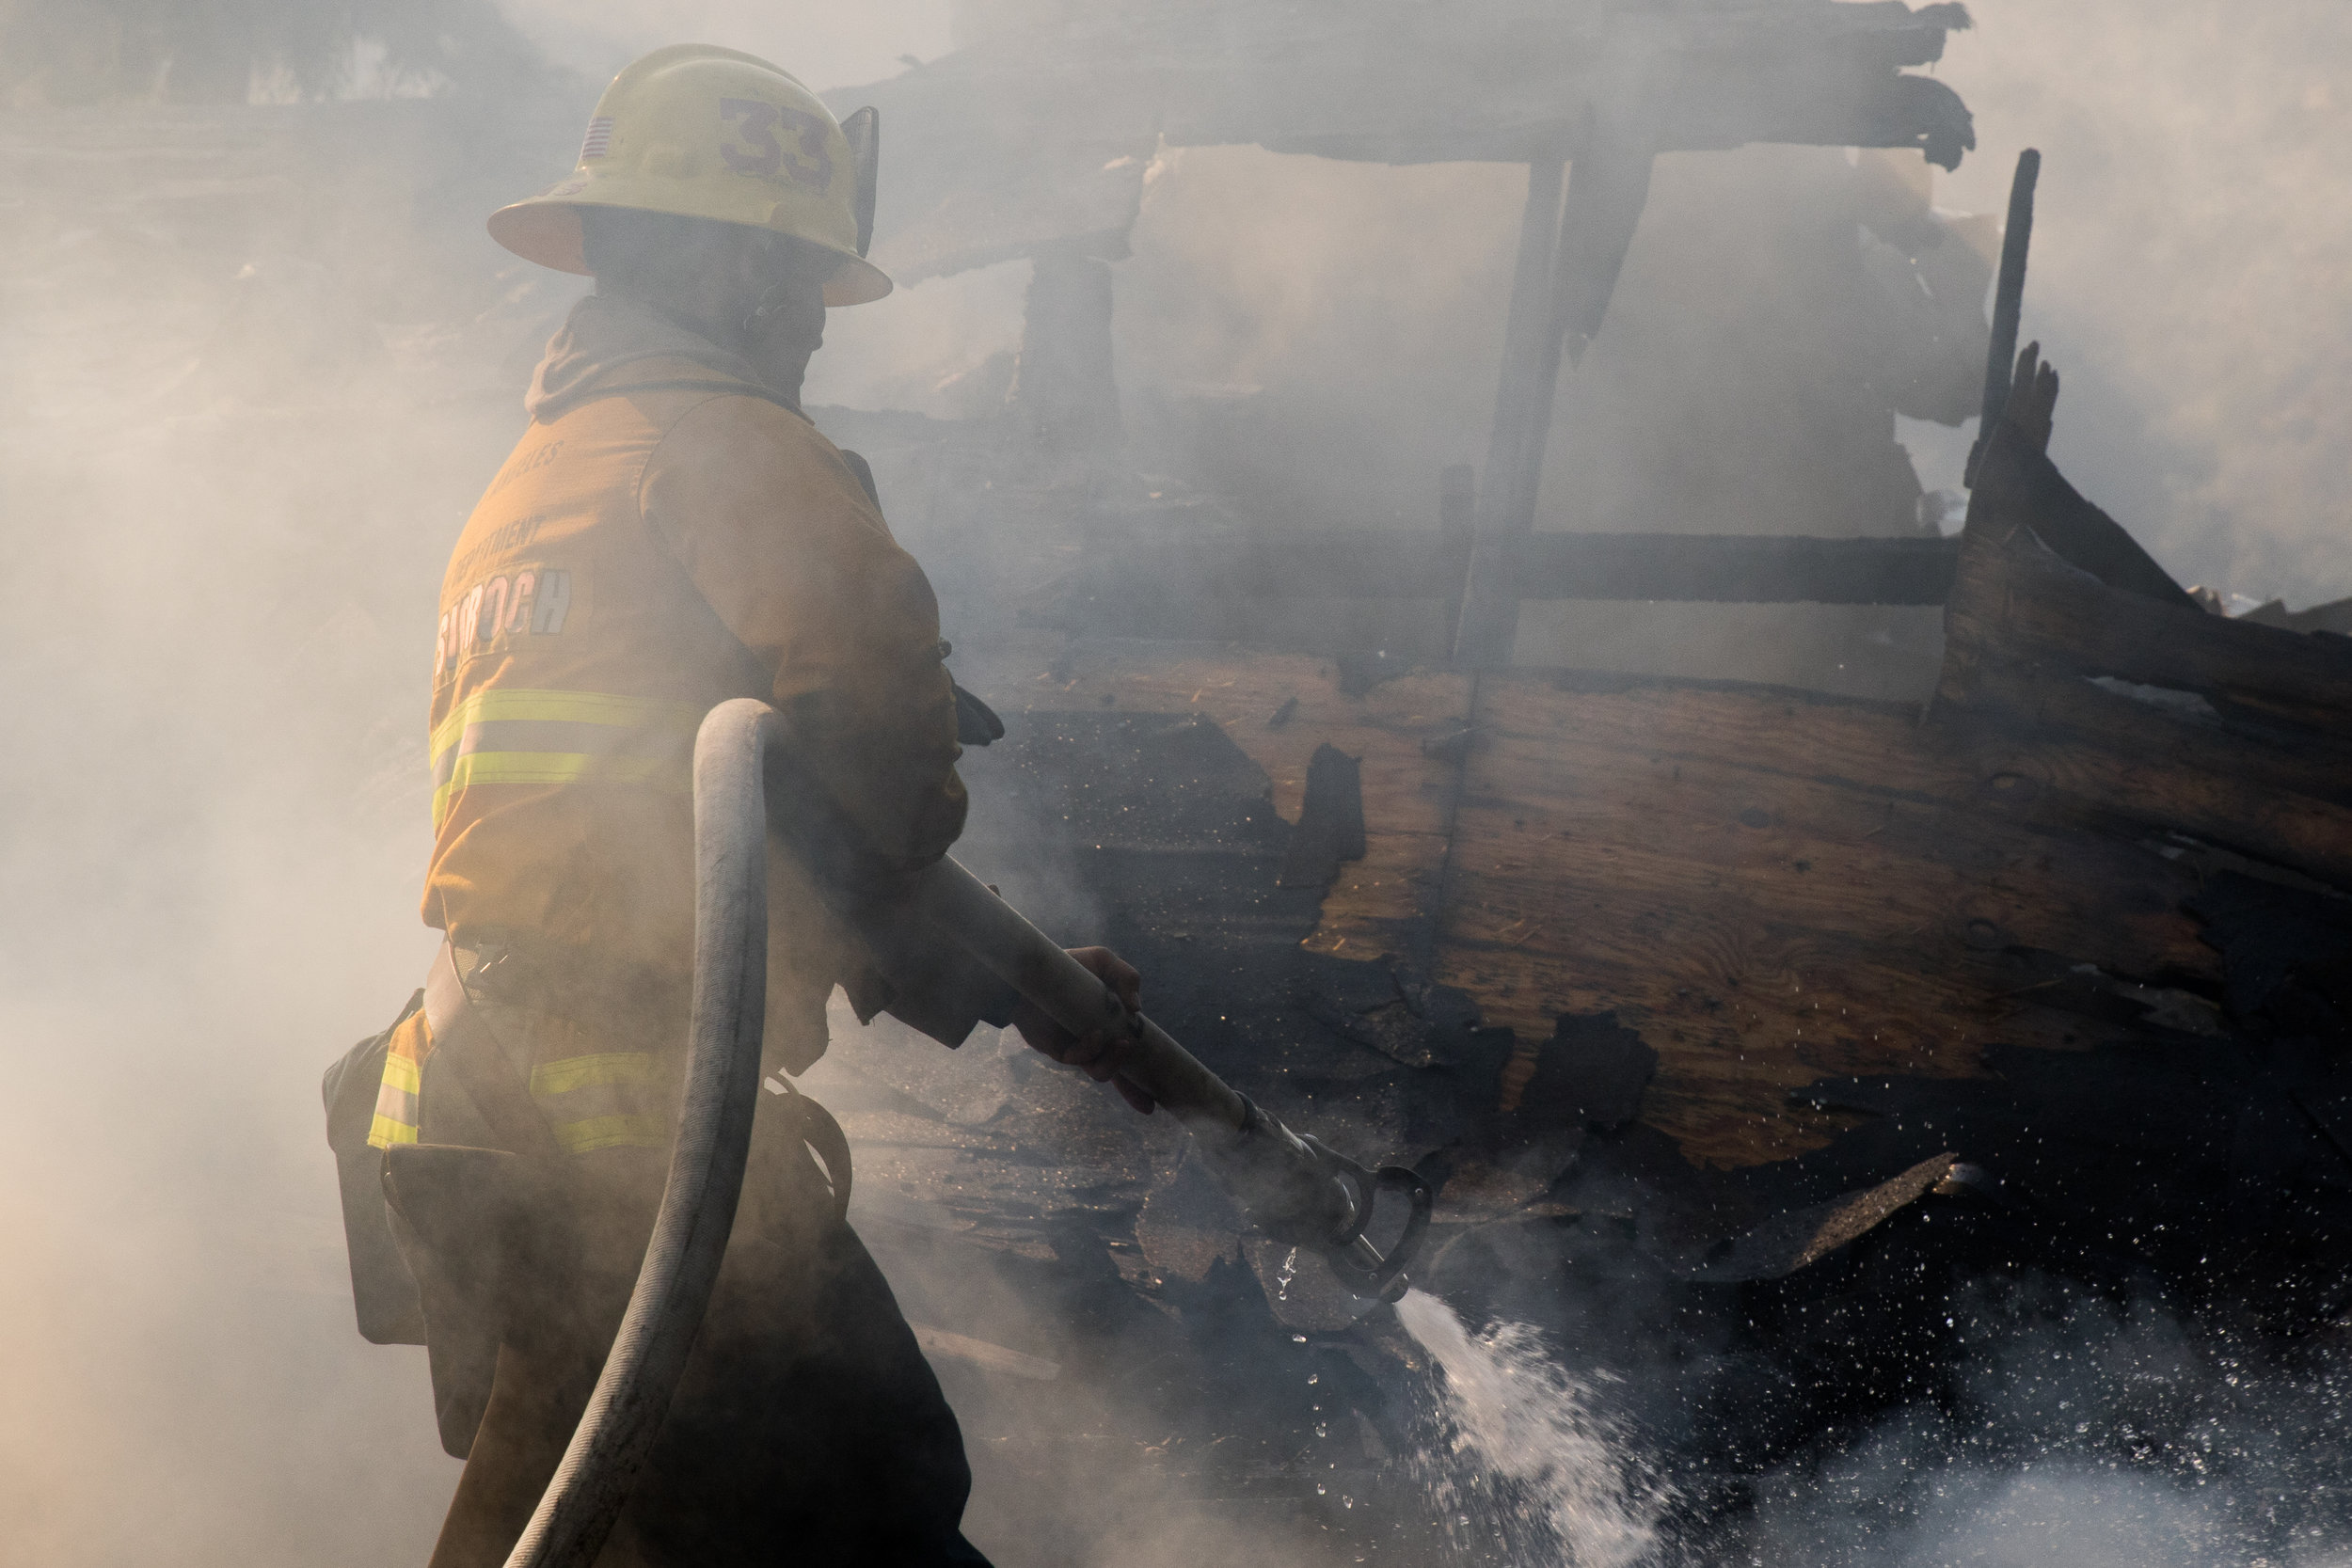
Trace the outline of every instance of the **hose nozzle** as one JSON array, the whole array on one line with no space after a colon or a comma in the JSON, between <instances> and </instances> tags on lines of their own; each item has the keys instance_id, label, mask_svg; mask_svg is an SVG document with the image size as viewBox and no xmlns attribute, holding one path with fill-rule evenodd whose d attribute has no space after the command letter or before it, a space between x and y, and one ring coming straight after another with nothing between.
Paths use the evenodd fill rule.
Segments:
<instances>
[{"instance_id":1,"label":"hose nozzle","mask_svg":"<svg viewBox=\"0 0 2352 1568\"><path fill-rule=\"evenodd\" d=\"M1209 1164L1262 1232L1278 1241L1321 1252L1341 1282L1360 1299L1395 1302L1408 1286L1406 1271L1415 1259L1429 1223L1435 1195L1426 1178L1404 1166L1369 1167L1336 1151L1312 1135L1299 1136L1244 1096L1245 1115L1240 1131L1229 1138L1201 1141ZM1401 1192L1408 1205L1403 1228L1385 1252L1366 1234L1383 1191Z\"/></svg>"}]
</instances>

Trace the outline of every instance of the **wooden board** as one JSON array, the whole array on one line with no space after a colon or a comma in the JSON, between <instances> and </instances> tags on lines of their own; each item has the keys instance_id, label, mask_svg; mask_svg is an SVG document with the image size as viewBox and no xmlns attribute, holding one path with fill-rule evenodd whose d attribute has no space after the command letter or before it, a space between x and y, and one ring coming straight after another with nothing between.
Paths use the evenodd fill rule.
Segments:
<instances>
[{"instance_id":1,"label":"wooden board","mask_svg":"<svg viewBox=\"0 0 2352 1568\"><path fill-rule=\"evenodd\" d=\"M1419 673L1379 683L1359 697L1343 692L1335 662L1311 657L1132 644L1089 644L1059 681L1044 679L1037 705L1084 708L1104 704L1143 711L1199 711L1216 721L1239 749L1267 771L1279 814L1295 825L1299 816L1309 760L1327 742L1360 761L1365 808L1367 856L1343 865L1309 945L1319 951L1371 960L1425 944L1434 916L1455 768L1422 754L1422 743L1460 730L1468 720L1470 679L1451 673Z\"/></svg>"},{"instance_id":2,"label":"wooden board","mask_svg":"<svg viewBox=\"0 0 2352 1568\"><path fill-rule=\"evenodd\" d=\"M1938 695L1962 706L1975 700L1974 675L1987 664L2017 666L2041 677L2106 675L2160 688L2201 693L2324 730L2352 712L2352 640L2296 632L2166 605L2105 585L2013 533L2002 538L1973 522L1962 552L1947 613L1947 664Z\"/></svg>"},{"instance_id":3,"label":"wooden board","mask_svg":"<svg viewBox=\"0 0 2352 1568\"><path fill-rule=\"evenodd\" d=\"M2324 879L2352 886L2352 754L2343 721L2352 715L2352 641L2233 621L2112 589L2054 559L2020 529L2002 535L1973 515L1947 619L1947 662L1936 698L1938 728L1988 768L2014 775L2040 817L2128 833L2135 828L2181 832Z\"/></svg>"},{"instance_id":4,"label":"wooden board","mask_svg":"<svg viewBox=\"0 0 2352 1568\"><path fill-rule=\"evenodd\" d=\"M2218 975L2180 903L2194 881L2154 851L2022 819L1990 802L1969 760L1934 742L1905 709L1772 692L1648 686L1615 694L1564 690L1541 676L1486 676L1479 717L1493 739L1470 758L1441 925L1439 978L1470 991L1488 1019L1540 1040L1559 1013L1613 1009L1661 1056L1642 1119L1673 1134L1693 1161L1734 1165L1784 1157L1824 1141L1836 1124L1788 1107L1785 1091L1828 1073L1973 1074L1992 1041L2071 1047L2093 1034L2081 1018L2018 995L2013 948L2031 948L2124 975Z\"/></svg>"},{"instance_id":5,"label":"wooden board","mask_svg":"<svg viewBox=\"0 0 2352 1568\"><path fill-rule=\"evenodd\" d=\"M1694 1162L1731 1166L1779 1159L1826 1142L1845 1118L1791 1106L1787 1091L1830 1074L1975 1075L1993 1042L2077 1050L2120 1032L2052 998L2050 974L2083 966L2106 982L2217 984L2218 962L2181 907L2196 880L2157 848L2034 810L2012 749L1991 752L1920 722L1915 709L1750 687L1570 680L1543 675L1416 673L1347 696L1329 659L1132 644L1092 644L1040 684L1038 706L1205 713L1268 773L1278 811L1296 821L1309 758L1326 743L1361 760L1367 856L1343 867L1307 945L1342 958L1407 958L1472 997L1486 1024L1513 1028L1529 1055L1563 1014L1613 1010L1661 1056L1641 1119L1673 1135ZM1475 735L1460 765L1424 753L1422 743L1457 732L1469 718Z\"/></svg>"}]
</instances>

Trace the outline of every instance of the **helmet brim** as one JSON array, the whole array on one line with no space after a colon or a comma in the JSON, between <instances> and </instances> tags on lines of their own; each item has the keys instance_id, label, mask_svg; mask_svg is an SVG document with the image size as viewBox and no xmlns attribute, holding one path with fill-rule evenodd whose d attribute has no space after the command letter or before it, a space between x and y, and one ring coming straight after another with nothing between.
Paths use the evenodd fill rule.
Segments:
<instances>
[{"instance_id":1,"label":"helmet brim","mask_svg":"<svg viewBox=\"0 0 2352 1568\"><path fill-rule=\"evenodd\" d=\"M584 259L580 209L587 205L620 205L539 197L501 208L489 216L486 225L490 237L504 248L525 260L555 270L581 276L593 275ZM878 301L891 293L896 285L886 273L856 254L813 240L804 241L834 257L839 263L824 284L824 304L831 309Z\"/></svg>"}]
</instances>

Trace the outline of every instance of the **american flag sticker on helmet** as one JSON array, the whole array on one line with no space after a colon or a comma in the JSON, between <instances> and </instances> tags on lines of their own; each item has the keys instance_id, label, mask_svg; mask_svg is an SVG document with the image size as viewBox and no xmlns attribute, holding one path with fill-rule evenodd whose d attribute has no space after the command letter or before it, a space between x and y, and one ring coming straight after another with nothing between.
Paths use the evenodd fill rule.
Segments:
<instances>
[{"instance_id":1,"label":"american flag sticker on helmet","mask_svg":"<svg viewBox=\"0 0 2352 1568\"><path fill-rule=\"evenodd\" d=\"M580 155L581 161L608 156L613 123L612 117L596 117L589 121Z\"/></svg>"}]
</instances>

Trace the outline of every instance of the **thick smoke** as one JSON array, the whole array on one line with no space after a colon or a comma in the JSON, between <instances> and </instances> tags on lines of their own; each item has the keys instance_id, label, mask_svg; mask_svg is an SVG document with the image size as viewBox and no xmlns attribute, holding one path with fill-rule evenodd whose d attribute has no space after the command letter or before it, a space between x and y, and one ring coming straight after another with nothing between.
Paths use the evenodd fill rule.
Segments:
<instances>
[{"instance_id":1,"label":"thick smoke","mask_svg":"<svg viewBox=\"0 0 2352 1568\"><path fill-rule=\"evenodd\" d=\"M456 1468L434 1444L421 1351L365 1347L354 1335L315 1086L326 1060L401 1006L432 946L413 913L428 833L421 730L435 594L449 541L516 433L528 364L579 286L514 263L481 237L480 214L565 168L598 73L646 45L694 36L770 54L821 85L874 79L950 46L948 8L599 4L354 8L357 26L318 27L319 8L43 5L0 6L0 515L8 533L0 662L12 741L0 755L0 871L15 895L0 946L0 1309L10 1392L0 1403L0 1559L48 1564L405 1564L422 1559ZM2352 593L2337 541L2347 517L2344 172L2352 24L2333 6L1980 2L1943 69L1976 108L1984 147L1934 198L1953 212L1997 210L2017 147L2047 156L2027 323L2069 374L2056 455L2179 576L2305 603ZM1341 167L1240 149L1166 153L1120 277L1121 378L1138 436L1300 522L1429 526L1439 466L1482 459L1519 190L1508 169ZM1756 1561L2340 1561L2344 1479L2306 1459L2343 1447L2335 1366L2227 1368L2150 1309L2079 1308L1983 1338L1966 1410L1915 1413L1756 1487ZM957 1362L947 1374L983 1463L975 1529L1005 1562L1251 1560L1314 1550L1247 1514L1182 1504L1073 1440L1065 1496L991 1494L984 1450L1025 1402L1099 1433L1077 1370L1045 1385ZM1001 399L1025 266L921 285L835 324L812 396L962 418ZM1750 188L1839 178L1839 154L1730 154L1661 178L1661 217L1694 226ZM1634 526L1579 512L1598 485L1575 395L1565 400L1547 526ZM975 1296L949 1330L1047 1360L1051 1335ZM1950 451L1908 426L1929 488L1952 483ZM1709 243L1736 273L1748 231L1727 219ZM883 1249L918 1285L927 1254L905 1241ZM1618 334L1645 320L1632 271ZM1754 635L1716 656L1756 668Z\"/></svg>"},{"instance_id":2,"label":"thick smoke","mask_svg":"<svg viewBox=\"0 0 2352 1568\"><path fill-rule=\"evenodd\" d=\"M497 0L501 13L556 63L598 81L639 54L681 41L715 42L771 59L816 87L881 79L899 71L907 57L929 59L948 51L952 38L950 0L863 0L857 5L763 4L756 0Z\"/></svg>"},{"instance_id":3,"label":"thick smoke","mask_svg":"<svg viewBox=\"0 0 2352 1568\"><path fill-rule=\"evenodd\" d=\"M6 872L17 894L1 958L9 1089L0 1100L9 1268L1 1292L14 1391L0 1406L0 1472L10 1560L56 1563L416 1561L450 1470L420 1421L421 1355L369 1351L353 1337L319 1122L317 1074L334 1050L389 1020L429 949L411 914L426 840L417 676L444 545L517 420L498 356L531 309L526 284L439 227L442 203L480 200L458 156L476 116L426 122L419 102L280 109L106 103L0 117L9 165L0 467L9 545Z\"/></svg>"},{"instance_id":4,"label":"thick smoke","mask_svg":"<svg viewBox=\"0 0 2352 1568\"><path fill-rule=\"evenodd\" d=\"M2352 18L2340 8L2301 0L2249 9L2197 0L2153 6L2105 0L2057 7L1991 0L1972 7L1979 28L1954 40L1944 72L1976 110L1982 147L1949 184L1948 205L1997 211L2017 149L2038 145L2045 155L2026 330L2042 339L2068 375L2052 455L2184 581L2208 580L2297 606L2352 595L2352 566L2342 546L2352 486L2352 372L2341 347L2352 331L2352 297L2341 261L2351 242L2341 162L2328 150L2352 135L2352 99L2343 84L2352 55Z\"/></svg>"}]
</instances>

